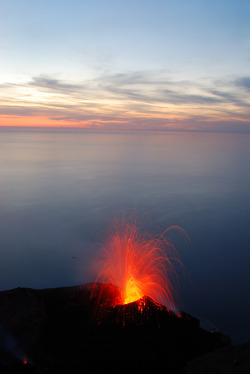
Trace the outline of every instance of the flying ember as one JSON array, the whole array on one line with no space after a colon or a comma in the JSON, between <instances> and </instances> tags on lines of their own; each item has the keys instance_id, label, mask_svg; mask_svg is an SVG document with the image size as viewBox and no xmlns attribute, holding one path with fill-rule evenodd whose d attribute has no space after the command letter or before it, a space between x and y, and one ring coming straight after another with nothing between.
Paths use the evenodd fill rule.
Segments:
<instances>
[{"instance_id":1,"label":"flying ember","mask_svg":"<svg viewBox=\"0 0 250 374\"><path fill-rule=\"evenodd\" d=\"M102 248L98 263L100 271L97 280L106 283L111 283L119 287L121 294L121 298L118 304L127 304L138 300L144 296L148 296L172 310L176 309L175 301L178 282L177 269L183 266L179 258L176 250L173 244L167 238L167 233L171 230L179 230L186 238L187 235L184 230L177 226L173 226L164 231L161 235L153 236L146 234L141 234L136 224L128 223L123 219L120 223L116 224L114 232Z\"/></svg>"}]
</instances>

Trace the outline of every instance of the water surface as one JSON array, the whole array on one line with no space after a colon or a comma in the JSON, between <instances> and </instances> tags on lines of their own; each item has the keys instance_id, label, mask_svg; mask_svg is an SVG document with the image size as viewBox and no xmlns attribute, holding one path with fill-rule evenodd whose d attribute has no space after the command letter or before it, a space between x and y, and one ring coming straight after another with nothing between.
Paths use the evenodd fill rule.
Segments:
<instances>
[{"instance_id":1,"label":"water surface","mask_svg":"<svg viewBox=\"0 0 250 374\"><path fill-rule=\"evenodd\" d=\"M190 244L186 244L177 237L173 237L182 261L188 271L191 281L185 278L181 288L182 308L228 333L235 343L250 340L250 229L250 174L249 170L250 148L250 135L242 134L148 132L118 133L93 133L76 130L52 131L8 130L1 128L0 133L0 290L21 286L39 288L65 286L92 281L94 276L91 265L101 242L105 239L114 219L125 216L136 210L144 230L158 234L171 225L182 226L190 236Z\"/></svg>"}]
</instances>

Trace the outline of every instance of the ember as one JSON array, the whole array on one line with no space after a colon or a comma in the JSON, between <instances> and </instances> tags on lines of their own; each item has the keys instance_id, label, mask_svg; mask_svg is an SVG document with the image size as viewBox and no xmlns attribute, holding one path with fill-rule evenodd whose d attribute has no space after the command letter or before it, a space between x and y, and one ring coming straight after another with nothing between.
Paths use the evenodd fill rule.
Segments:
<instances>
[{"instance_id":1,"label":"ember","mask_svg":"<svg viewBox=\"0 0 250 374\"><path fill-rule=\"evenodd\" d=\"M22 368L21 373L29 373L33 374L33 373L37 372L38 368L36 368L34 364L25 357L24 356L23 363L23 370ZM39 370L41 374L43 372L41 368L40 370Z\"/></svg>"},{"instance_id":2,"label":"ember","mask_svg":"<svg viewBox=\"0 0 250 374\"><path fill-rule=\"evenodd\" d=\"M153 237L148 234L144 235L141 234L136 224L132 224L122 220L120 224L116 224L115 231L111 237L102 248L98 264L100 268L100 271L97 280L105 283L111 283L119 287L121 291L121 295L120 300L117 300L116 304L125 304L133 302L141 298L146 295L172 310L176 309L175 301L176 291L176 287L178 280L176 265L183 267L176 250L173 244L167 238L167 233L171 230L177 230L187 237L187 235L184 230L177 226L173 226L167 229L163 234Z\"/></svg>"}]
</instances>

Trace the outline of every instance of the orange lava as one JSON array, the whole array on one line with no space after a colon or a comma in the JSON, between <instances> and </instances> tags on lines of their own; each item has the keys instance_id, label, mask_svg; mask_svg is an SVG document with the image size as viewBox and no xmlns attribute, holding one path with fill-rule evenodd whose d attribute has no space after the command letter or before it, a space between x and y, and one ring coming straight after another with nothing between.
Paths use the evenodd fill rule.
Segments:
<instances>
[{"instance_id":1,"label":"orange lava","mask_svg":"<svg viewBox=\"0 0 250 374\"><path fill-rule=\"evenodd\" d=\"M186 232L179 227L173 226L166 230L163 234L153 237L148 234L141 234L136 224L128 223L123 219L120 223L116 224L114 232L103 247L101 251L98 263L99 269L98 282L109 283L119 287L121 291L121 298L118 304L126 304L140 299L145 295L166 306L172 310L176 309L175 301L176 291L176 287L178 283L177 268L182 267L182 264L178 257L177 251L174 246L167 238L168 231L174 229L179 231L186 236Z\"/></svg>"},{"instance_id":2,"label":"orange lava","mask_svg":"<svg viewBox=\"0 0 250 374\"><path fill-rule=\"evenodd\" d=\"M142 290L142 285L139 280L134 279L132 275L130 278L126 280L125 286L123 299L123 303L125 304L138 300L144 296Z\"/></svg>"}]
</instances>

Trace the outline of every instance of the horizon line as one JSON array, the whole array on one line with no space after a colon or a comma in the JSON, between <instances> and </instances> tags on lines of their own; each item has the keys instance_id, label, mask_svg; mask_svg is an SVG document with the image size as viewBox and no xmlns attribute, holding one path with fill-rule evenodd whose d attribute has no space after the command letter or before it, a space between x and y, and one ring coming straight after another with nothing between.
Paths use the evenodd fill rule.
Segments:
<instances>
[{"instance_id":1,"label":"horizon line","mask_svg":"<svg viewBox=\"0 0 250 374\"><path fill-rule=\"evenodd\" d=\"M229 134L250 134L250 130L233 131L227 130L220 130L210 129L212 130L205 129L201 130L197 129L170 129L164 128L166 129L158 128L153 129L131 128L121 128L117 129L111 128L94 128L90 127L64 126L0 126L0 130L9 130L18 131L16 130L25 131L38 131L40 130L45 132L49 132L50 130L55 131L77 131L98 133L113 132L158 132L192 133L206 133Z\"/></svg>"}]
</instances>

